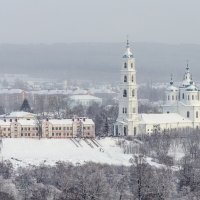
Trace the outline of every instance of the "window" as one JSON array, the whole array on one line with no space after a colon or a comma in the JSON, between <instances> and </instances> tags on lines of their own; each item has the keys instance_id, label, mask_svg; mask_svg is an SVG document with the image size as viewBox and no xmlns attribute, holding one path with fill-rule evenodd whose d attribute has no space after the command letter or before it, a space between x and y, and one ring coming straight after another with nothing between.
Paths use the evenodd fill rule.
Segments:
<instances>
[{"instance_id":1,"label":"window","mask_svg":"<svg viewBox=\"0 0 200 200\"><path fill-rule=\"evenodd\" d=\"M134 76L132 74L132 78L131 79L133 83L134 81Z\"/></svg>"},{"instance_id":2,"label":"window","mask_svg":"<svg viewBox=\"0 0 200 200\"><path fill-rule=\"evenodd\" d=\"M12 122L12 119L10 119L10 122Z\"/></svg>"},{"instance_id":3,"label":"window","mask_svg":"<svg viewBox=\"0 0 200 200\"><path fill-rule=\"evenodd\" d=\"M133 107L133 113L137 112L136 111L135 107L134 109Z\"/></svg>"},{"instance_id":4,"label":"window","mask_svg":"<svg viewBox=\"0 0 200 200\"><path fill-rule=\"evenodd\" d=\"M188 100L190 100L190 96L188 94Z\"/></svg>"},{"instance_id":5,"label":"window","mask_svg":"<svg viewBox=\"0 0 200 200\"><path fill-rule=\"evenodd\" d=\"M191 117L190 116L190 112L188 110L187 112L187 118Z\"/></svg>"},{"instance_id":6,"label":"window","mask_svg":"<svg viewBox=\"0 0 200 200\"><path fill-rule=\"evenodd\" d=\"M127 76L125 74L124 78L124 82L127 82Z\"/></svg>"},{"instance_id":7,"label":"window","mask_svg":"<svg viewBox=\"0 0 200 200\"><path fill-rule=\"evenodd\" d=\"M90 127L89 127L86 129L90 130Z\"/></svg>"},{"instance_id":8,"label":"window","mask_svg":"<svg viewBox=\"0 0 200 200\"><path fill-rule=\"evenodd\" d=\"M168 100L170 100L170 96L168 94Z\"/></svg>"},{"instance_id":9,"label":"window","mask_svg":"<svg viewBox=\"0 0 200 200\"><path fill-rule=\"evenodd\" d=\"M133 88L132 93L132 97L136 96L135 95L135 90Z\"/></svg>"},{"instance_id":10,"label":"window","mask_svg":"<svg viewBox=\"0 0 200 200\"><path fill-rule=\"evenodd\" d=\"M28 136L30 136L30 133L28 133Z\"/></svg>"},{"instance_id":11,"label":"window","mask_svg":"<svg viewBox=\"0 0 200 200\"><path fill-rule=\"evenodd\" d=\"M21 136L23 136L23 133L21 133Z\"/></svg>"},{"instance_id":12,"label":"window","mask_svg":"<svg viewBox=\"0 0 200 200\"><path fill-rule=\"evenodd\" d=\"M69 127L67 127L67 130L69 130Z\"/></svg>"},{"instance_id":13,"label":"window","mask_svg":"<svg viewBox=\"0 0 200 200\"><path fill-rule=\"evenodd\" d=\"M172 100L174 100L174 95L172 95Z\"/></svg>"},{"instance_id":14,"label":"window","mask_svg":"<svg viewBox=\"0 0 200 200\"><path fill-rule=\"evenodd\" d=\"M196 111L196 118L198 118L198 111Z\"/></svg>"},{"instance_id":15,"label":"window","mask_svg":"<svg viewBox=\"0 0 200 200\"><path fill-rule=\"evenodd\" d=\"M54 127L52 127L52 130L54 130Z\"/></svg>"},{"instance_id":16,"label":"window","mask_svg":"<svg viewBox=\"0 0 200 200\"><path fill-rule=\"evenodd\" d=\"M52 133L52 136L54 136L54 133Z\"/></svg>"},{"instance_id":17,"label":"window","mask_svg":"<svg viewBox=\"0 0 200 200\"><path fill-rule=\"evenodd\" d=\"M27 129L30 131L30 128Z\"/></svg>"},{"instance_id":18,"label":"window","mask_svg":"<svg viewBox=\"0 0 200 200\"><path fill-rule=\"evenodd\" d=\"M124 108L124 113L127 113L127 108Z\"/></svg>"},{"instance_id":19,"label":"window","mask_svg":"<svg viewBox=\"0 0 200 200\"><path fill-rule=\"evenodd\" d=\"M59 130L61 130L61 127L59 127Z\"/></svg>"},{"instance_id":20,"label":"window","mask_svg":"<svg viewBox=\"0 0 200 200\"><path fill-rule=\"evenodd\" d=\"M131 63L131 68L133 68L133 63Z\"/></svg>"},{"instance_id":21,"label":"window","mask_svg":"<svg viewBox=\"0 0 200 200\"><path fill-rule=\"evenodd\" d=\"M72 130L72 127L70 127L70 130Z\"/></svg>"},{"instance_id":22,"label":"window","mask_svg":"<svg viewBox=\"0 0 200 200\"><path fill-rule=\"evenodd\" d=\"M124 107L122 110L122 113L124 113Z\"/></svg>"},{"instance_id":23,"label":"window","mask_svg":"<svg viewBox=\"0 0 200 200\"><path fill-rule=\"evenodd\" d=\"M56 127L56 130L58 130L58 127Z\"/></svg>"},{"instance_id":24,"label":"window","mask_svg":"<svg viewBox=\"0 0 200 200\"><path fill-rule=\"evenodd\" d=\"M184 99L184 92L182 95L182 99Z\"/></svg>"},{"instance_id":25,"label":"window","mask_svg":"<svg viewBox=\"0 0 200 200\"><path fill-rule=\"evenodd\" d=\"M123 92L123 97L127 97L127 91L125 89Z\"/></svg>"},{"instance_id":26,"label":"window","mask_svg":"<svg viewBox=\"0 0 200 200\"><path fill-rule=\"evenodd\" d=\"M127 63L125 61L124 66L124 68L127 68Z\"/></svg>"},{"instance_id":27,"label":"window","mask_svg":"<svg viewBox=\"0 0 200 200\"><path fill-rule=\"evenodd\" d=\"M192 100L194 100L194 95L192 95Z\"/></svg>"}]
</instances>

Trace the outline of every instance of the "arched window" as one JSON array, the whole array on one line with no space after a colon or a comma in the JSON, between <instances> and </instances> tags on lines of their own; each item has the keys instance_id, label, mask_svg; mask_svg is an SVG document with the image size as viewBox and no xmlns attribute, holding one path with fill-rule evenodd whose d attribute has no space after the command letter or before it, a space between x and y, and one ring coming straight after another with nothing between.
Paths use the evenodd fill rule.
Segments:
<instances>
[{"instance_id":1,"label":"arched window","mask_svg":"<svg viewBox=\"0 0 200 200\"><path fill-rule=\"evenodd\" d=\"M190 100L190 96L188 94L188 100Z\"/></svg>"},{"instance_id":2,"label":"arched window","mask_svg":"<svg viewBox=\"0 0 200 200\"><path fill-rule=\"evenodd\" d=\"M123 92L123 97L127 97L127 91L125 89Z\"/></svg>"},{"instance_id":3,"label":"arched window","mask_svg":"<svg viewBox=\"0 0 200 200\"><path fill-rule=\"evenodd\" d=\"M182 99L184 99L184 92L182 95Z\"/></svg>"},{"instance_id":4,"label":"arched window","mask_svg":"<svg viewBox=\"0 0 200 200\"><path fill-rule=\"evenodd\" d=\"M194 95L192 95L192 100L194 100Z\"/></svg>"},{"instance_id":5,"label":"arched window","mask_svg":"<svg viewBox=\"0 0 200 200\"><path fill-rule=\"evenodd\" d=\"M134 82L134 76L132 74L132 82Z\"/></svg>"},{"instance_id":6,"label":"arched window","mask_svg":"<svg viewBox=\"0 0 200 200\"><path fill-rule=\"evenodd\" d=\"M125 61L124 66L124 68L127 68L127 63Z\"/></svg>"},{"instance_id":7,"label":"arched window","mask_svg":"<svg viewBox=\"0 0 200 200\"><path fill-rule=\"evenodd\" d=\"M190 112L188 110L187 112L187 118L191 117L190 116Z\"/></svg>"},{"instance_id":8,"label":"arched window","mask_svg":"<svg viewBox=\"0 0 200 200\"><path fill-rule=\"evenodd\" d=\"M172 95L172 100L174 100L174 95Z\"/></svg>"},{"instance_id":9,"label":"arched window","mask_svg":"<svg viewBox=\"0 0 200 200\"><path fill-rule=\"evenodd\" d=\"M132 97L136 96L135 95L135 90L133 88L132 93Z\"/></svg>"},{"instance_id":10,"label":"arched window","mask_svg":"<svg viewBox=\"0 0 200 200\"><path fill-rule=\"evenodd\" d=\"M133 63L131 63L131 68L133 68Z\"/></svg>"},{"instance_id":11,"label":"arched window","mask_svg":"<svg viewBox=\"0 0 200 200\"><path fill-rule=\"evenodd\" d=\"M170 96L168 94L168 102L170 100Z\"/></svg>"},{"instance_id":12,"label":"arched window","mask_svg":"<svg viewBox=\"0 0 200 200\"><path fill-rule=\"evenodd\" d=\"M124 78L124 82L127 82L127 76L125 74Z\"/></svg>"},{"instance_id":13,"label":"arched window","mask_svg":"<svg viewBox=\"0 0 200 200\"><path fill-rule=\"evenodd\" d=\"M196 111L196 118L198 118L198 111Z\"/></svg>"}]
</instances>

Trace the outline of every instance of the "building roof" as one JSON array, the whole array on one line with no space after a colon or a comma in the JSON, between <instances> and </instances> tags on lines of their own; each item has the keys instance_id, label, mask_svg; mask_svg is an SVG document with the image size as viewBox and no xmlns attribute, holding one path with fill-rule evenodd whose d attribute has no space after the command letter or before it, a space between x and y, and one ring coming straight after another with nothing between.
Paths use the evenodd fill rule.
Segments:
<instances>
[{"instance_id":1,"label":"building roof","mask_svg":"<svg viewBox=\"0 0 200 200\"><path fill-rule=\"evenodd\" d=\"M139 116L141 120L141 123L146 124L165 124L172 123L170 124L177 123L192 123L192 121L188 119L183 117L180 115L176 113L171 113L165 114L167 113L163 113L161 114L140 114Z\"/></svg>"},{"instance_id":2,"label":"building roof","mask_svg":"<svg viewBox=\"0 0 200 200\"><path fill-rule=\"evenodd\" d=\"M16 112L12 112L9 114L5 114L0 116L0 117L5 118L22 118L25 117L23 118L27 117L29 118L30 117L35 117L36 115L32 113L21 111L14 111Z\"/></svg>"},{"instance_id":3,"label":"building roof","mask_svg":"<svg viewBox=\"0 0 200 200\"><path fill-rule=\"evenodd\" d=\"M20 94L25 91L22 91L24 90L19 89L0 89L0 94Z\"/></svg>"},{"instance_id":4,"label":"building roof","mask_svg":"<svg viewBox=\"0 0 200 200\"><path fill-rule=\"evenodd\" d=\"M70 96L70 99L75 100L103 100L100 98L95 96L89 95L74 95Z\"/></svg>"},{"instance_id":5,"label":"building roof","mask_svg":"<svg viewBox=\"0 0 200 200\"><path fill-rule=\"evenodd\" d=\"M36 120L29 120L25 119L21 119L17 121L19 122L17 123L19 123L23 126L36 126Z\"/></svg>"},{"instance_id":6,"label":"building roof","mask_svg":"<svg viewBox=\"0 0 200 200\"><path fill-rule=\"evenodd\" d=\"M49 122L54 125L63 125L68 124L69 125L70 124L71 126L72 122L72 119L50 119Z\"/></svg>"}]
</instances>

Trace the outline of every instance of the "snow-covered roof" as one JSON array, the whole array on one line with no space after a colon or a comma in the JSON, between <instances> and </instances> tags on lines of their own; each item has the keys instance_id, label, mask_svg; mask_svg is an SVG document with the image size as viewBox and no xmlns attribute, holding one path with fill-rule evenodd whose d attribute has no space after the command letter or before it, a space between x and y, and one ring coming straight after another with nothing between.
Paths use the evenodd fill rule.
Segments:
<instances>
[{"instance_id":1,"label":"snow-covered roof","mask_svg":"<svg viewBox=\"0 0 200 200\"><path fill-rule=\"evenodd\" d=\"M0 94L20 94L25 91L22 91L24 90L19 89L0 89Z\"/></svg>"},{"instance_id":2,"label":"snow-covered roof","mask_svg":"<svg viewBox=\"0 0 200 200\"><path fill-rule=\"evenodd\" d=\"M178 88L173 85L171 85L167 87L167 91L174 91L172 92L178 91Z\"/></svg>"},{"instance_id":3,"label":"snow-covered roof","mask_svg":"<svg viewBox=\"0 0 200 200\"><path fill-rule=\"evenodd\" d=\"M95 96L89 95L74 95L70 96L70 99L75 100L101 100L101 98Z\"/></svg>"},{"instance_id":4,"label":"snow-covered roof","mask_svg":"<svg viewBox=\"0 0 200 200\"><path fill-rule=\"evenodd\" d=\"M0 126L10 126L11 122L9 121L0 120Z\"/></svg>"},{"instance_id":5,"label":"snow-covered roof","mask_svg":"<svg viewBox=\"0 0 200 200\"><path fill-rule=\"evenodd\" d=\"M193 84L189 85L186 89L188 91L198 91L198 88Z\"/></svg>"},{"instance_id":6,"label":"snow-covered roof","mask_svg":"<svg viewBox=\"0 0 200 200\"><path fill-rule=\"evenodd\" d=\"M170 124L177 123L192 123L192 121L188 119L183 117L180 115L176 113L167 113L169 114L164 113L162 114L141 114L139 115L142 123L147 124L165 124L172 123Z\"/></svg>"},{"instance_id":7,"label":"snow-covered roof","mask_svg":"<svg viewBox=\"0 0 200 200\"><path fill-rule=\"evenodd\" d=\"M71 125L72 123L72 119L50 119L49 122L53 125L66 125L64 124L68 125Z\"/></svg>"},{"instance_id":8,"label":"snow-covered roof","mask_svg":"<svg viewBox=\"0 0 200 200\"><path fill-rule=\"evenodd\" d=\"M53 125L72 125L73 124L73 120L71 119L50 119L49 122ZM84 121L83 118L80 118L80 121L84 124L89 124L93 125L94 123L92 119L84 118ZM73 119L77 122L79 120L75 119Z\"/></svg>"},{"instance_id":9,"label":"snow-covered roof","mask_svg":"<svg viewBox=\"0 0 200 200\"><path fill-rule=\"evenodd\" d=\"M35 126L36 124L36 120L29 120L25 119L22 119L18 120L18 122L19 123L23 126Z\"/></svg>"},{"instance_id":10,"label":"snow-covered roof","mask_svg":"<svg viewBox=\"0 0 200 200\"><path fill-rule=\"evenodd\" d=\"M11 118L16 118L31 117L35 117L35 114L27 112L21 111L14 111L16 112L12 112L9 114L1 115L0 117Z\"/></svg>"},{"instance_id":11,"label":"snow-covered roof","mask_svg":"<svg viewBox=\"0 0 200 200\"><path fill-rule=\"evenodd\" d=\"M92 119L90 119L86 118L84 122L84 120L82 120L83 124L89 124L92 125L90 124L94 125L94 123Z\"/></svg>"}]
</instances>

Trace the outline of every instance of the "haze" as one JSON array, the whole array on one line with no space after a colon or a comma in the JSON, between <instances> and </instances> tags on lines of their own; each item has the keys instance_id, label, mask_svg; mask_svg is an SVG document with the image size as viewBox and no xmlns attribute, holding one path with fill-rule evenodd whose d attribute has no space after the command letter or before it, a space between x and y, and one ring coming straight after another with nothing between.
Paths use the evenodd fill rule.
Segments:
<instances>
[{"instance_id":1,"label":"haze","mask_svg":"<svg viewBox=\"0 0 200 200\"><path fill-rule=\"evenodd\" d=\"M200 15L199 9L200 5L200 0L169 0L167 1L155 0L83 0L18 0L0 0L0 43L21 43L25 44L30 43L55 43L59 42L63 43L84 42L121 42L125 40L127 33L131 40L137 42L156 42L176 44L183 43L191 43L200 44L200 21L199 23Z\"/></svg>"}]
</instances>

